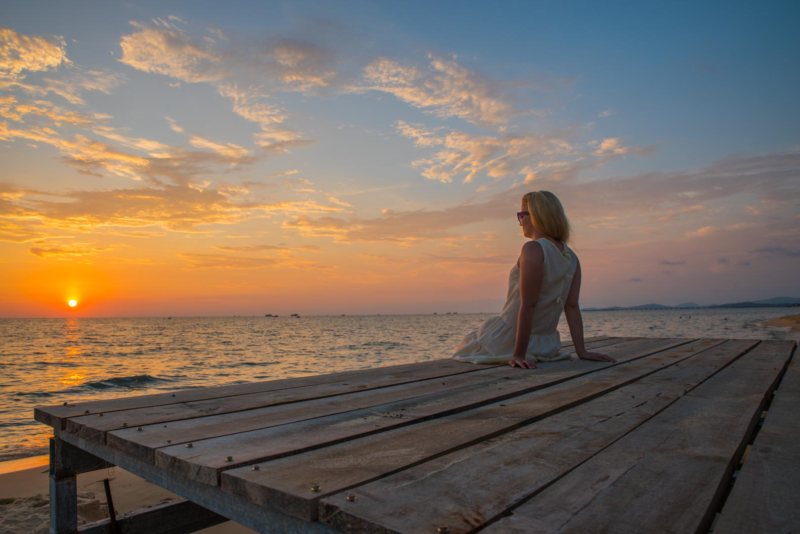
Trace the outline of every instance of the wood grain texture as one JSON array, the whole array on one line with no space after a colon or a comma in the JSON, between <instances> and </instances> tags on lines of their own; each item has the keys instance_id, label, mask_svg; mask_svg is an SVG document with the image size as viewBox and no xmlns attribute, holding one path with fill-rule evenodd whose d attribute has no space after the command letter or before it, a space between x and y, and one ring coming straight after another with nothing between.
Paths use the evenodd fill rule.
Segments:
<instances>
[{"instance_id":1,"label":"wood grain texture","mask_svg":"<svg viewBox=\"0 0 800 534\"><path fill-rule=\"evenodd\" d=\"M169 393L145 395L69 404L34 407L34 419L57 429L64 429L64 423L68 418L86 415L87 410L90 415L113 413L117 411L151 407L257 393L325 384L345 381L353 377L379 376L385 373L401 373L430 368L435 363L446 375L448 371L457 372L471 372L479 367L471 368L448 358L437 360L377 368L348 371L308 377L292 378L242 384L219 386L186 390Z\"/></svg>"},{"instance_id":2,"label":"wood grain texture","mask_svg":"<svg viewBox=\"0 0 800 534\"><path fill-rule=\"evenodd\" d=\"M749 353L682 397L669 407L515 509L512 515L489 525L482 533L511 532L705 532L709 528L735 464L741 455L762 410L766 396L773 390L794 346L794 342L764 341Z\"/></svg>"},{"instance_id":3,"label":"wood grain texture","mask_svg":"<svg viewBox=\"0 0 800 534\"><path fill-rule=\"evenodd\" d=\"M178 391L169 393L144 395L63 405L38 406L34 408L34 419L56 429L64 429L67 418L89 415L188 402L300 387L310 386L343 381L355 376L379 375L386 372L397 373L427 368L433 363L462 372L469 372L490 366L461 367L454 364L459 363L448 358L398 365L339 372L306 377L281 379L243 384L216 386ZM586 338L585 343L624 338L613 338L602 336ZM564 349L573 347L572 341L563 344Z\"/></svg>"},{"instance_id":4,"label":"wood grain texture","mask_svg":"<svg viewBox=\"0 0 800 534\"><path fill-rule=\"evenodd\" d=\"M128 428L109 431L105 434L105 441L108 446L153 462L154 451L158 448L286 424L370 407L481 383L487 383L508 377L514 379L522 377L517 370L504 365L498 367L494 366L473 372L422 380L390 386L356 391L341 395L270 405L270 399L263 401L261 397L254 400L252 396L234 397L229 401L206 401L192 404L185 412L176 412L186 419L148 424L141 422L157 413L163 414L164 407L122 412L123 418L130 421ZM89 422L85 424L77 434L83 437L91 436L99 442L98 434L105 431L94 422L98 418L89 418ZM215 409L223 414L197 417L197 413L206 413L208 404L213 404ZM600 348L615 344L608 341L599 341L586 344L591 348ZM303 387L301 391L304 395L314 395L314 390ZM171 413L175 413L177 406L165 407ZM249 408L255 404L267 404L258 408ZM286 396L280 395L278 399L286 400ZM626 338L621 338L619 342L625 342Z\"/></svg>"},{"instance_id":5,"label":"wood grain texture","mask_svg":"<svg viewBox=\"0 0 800 534\"><path fill-rule=\"evenodd\" d=\"M200 417L304 400L317 397L334 396L367 389L372 389L421 380L483 371L499 365L468 365L448 359L342 373L247 384L197 389L167 394L161 394L63 406L54 406L35 409L35 418L75 434L81 438L104 442L106 432L120 428L144 426L195 417ZM609 342L590 342L604 347ZM64 415L69 411L80 411L80 414Z\"/></svg>"},{"instance_id":6,"label":"wood grain texture","mask_svg":"<svg viewBox=\"0 0 800 534\"><path fill-rule=\"evenodd\" d=\"M698 341L645 358L612 367L532 393L419 424L367 437L300 455L261 464L258 472L247 468L227 471L222 474L223 490L243 495L257 503L278 506L286 513L313 520L317 514L317 501L322 497L410 467L451 451L478 443L583 402L635 380L646 374L659 371L721 341ZM313 482L321 485L319 494L308 491Z\"/></svg>"},{"instance_id":7,"label":"wood grain texture","mask_svg":"<svg viewBox=\"0 0 800 534\"><path fill-rule=\"evenodd\" d=\"M607 366L620 365L603 362L577 361L563 361L541 365L538 371L522 371L519 380L500 380L495 383L479 384L408 400L285 425L211 439L193 443L193 447L172 446L155 450L155 465L185 477L209 484L218 484L220 471L273 458L278 458L384 431L467 410L548 387ZM634 359L679 345L689 343L688 339L675 340L654 340L643 343L636 341L612 347L607 351L621 361Z\"/></svg>"},{"instance_id":8,"label":"wood grain texture","mask_svg":"<svg viewBox=\"0 0 800 534\"><path fill-rule=\"evenodd\" d=\"M596 399L501 436L435 459L412 468L322 500L321 521L343 532L432 532L439 525L446 525L452 534L470 532L504 513L509 508L527 498L661 411L755 345L757 341L720 341L697 354ZM354 503L346 500L346 494L356 496Z\"/></svg>"},{"instance_id":9,"label":"wood grain texture","mask_svg":"<svg viewBox=\"0 0 800 534\"><path fill-rule=\"evenodd\" d=\"M800 533L800 455L797 450L800 439L800 419L796 410L800 404L800 368L794 359L790 364L778 387L764 423L757 436L723 508L721 515L714 529L714 534Z\"/></svg>"},{"instance_id":10,"label":"wood grain texture","mask_svg":"<svg viewBox=\"0 0 800 534\"><path fill-rule=\"evenodd\" d=\"M80 438L102 442L106 432L122 428L167 423L173 421L241 411L302 401L315 398L332 397L369 389L373 389L434 378L442 378L454 375L485 371L487 367L478 368L449 360L445 362L432 363L412 370L394 371L390 368L382 369L382 373L367 372L349 376L344 381L329 382L254 393L183 402L103 413L103 416L88 415L69 418L66 422L66 430Z\"/></svg>"}]
</instances>

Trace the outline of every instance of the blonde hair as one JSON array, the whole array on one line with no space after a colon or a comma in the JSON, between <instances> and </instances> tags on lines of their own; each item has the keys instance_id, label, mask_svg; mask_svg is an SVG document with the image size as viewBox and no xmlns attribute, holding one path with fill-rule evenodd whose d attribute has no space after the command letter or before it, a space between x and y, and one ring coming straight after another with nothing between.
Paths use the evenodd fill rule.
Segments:
<instances>
[{"instance_id":1,"label":"blonde hair","mask_svg":"<svg viewBox=\"0 0 800 534\"><path fill-rule=\"evenodd\" d=\"M568 244L571 234L571 227L562 205L558 198L552 193L548 191L536 191L525 194L522 198L523 204L529 213L534 227L540 232Z\"/></svg>"}]
</instances>

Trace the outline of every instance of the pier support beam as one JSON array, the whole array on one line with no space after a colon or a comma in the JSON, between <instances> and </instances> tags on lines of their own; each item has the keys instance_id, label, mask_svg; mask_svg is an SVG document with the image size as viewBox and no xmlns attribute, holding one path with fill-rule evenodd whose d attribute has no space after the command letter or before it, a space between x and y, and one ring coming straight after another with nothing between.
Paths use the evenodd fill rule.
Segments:
<instances>
[{"instance_id":1,"label":"pier support beam","mask_svg":"<svg viewBox=\"0 0 800 534\"><path fill-rule=\"evenodd\" d=\"M189 534L230 520L226 518L186 500L180 500L174 502L164 503L118 516L117 521L122 531L126 534ZM110 520L106 519L80 527L79 534L114 534Z\"/></svg>"},{"instance_id":2,"label":"pier support beam","mask_svg":"<svg viewBox=\"0 0 800 534\"><path fill-rule=\"evenodd\" d=\"M77 475L112 466L108 462L86 452L58 438L50 438L50 445L49 490L50 494L50 526L49 530L51 534L74 534L78 532L77 519Z\"/></svg>"}]
</instances>

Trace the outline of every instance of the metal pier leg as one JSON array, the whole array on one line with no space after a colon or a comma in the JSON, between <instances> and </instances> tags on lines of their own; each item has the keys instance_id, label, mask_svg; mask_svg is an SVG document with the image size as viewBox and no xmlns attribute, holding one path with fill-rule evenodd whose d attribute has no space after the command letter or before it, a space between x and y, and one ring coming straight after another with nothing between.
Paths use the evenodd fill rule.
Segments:
<instances>
[{"instance_id":1,"label":"metal pier leg","mask_svg":"<svg viewBox=\"0 0 800 534\"><path fill-rule=\"evenodd\" d=\"M50 534L74 534L78 532L77 519L77 475L111 466L111 464L72 445L56 437L50 439L50 467L49 471L50 505Z\"/></svg>"}]
</instances>

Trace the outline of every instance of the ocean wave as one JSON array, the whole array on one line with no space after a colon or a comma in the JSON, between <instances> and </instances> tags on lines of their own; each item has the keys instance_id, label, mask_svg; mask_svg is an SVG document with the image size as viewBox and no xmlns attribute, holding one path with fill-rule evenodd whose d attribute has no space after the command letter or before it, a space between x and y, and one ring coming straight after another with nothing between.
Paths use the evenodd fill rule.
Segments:
<instances>
[{"instance_id":1,"label":"ocean wave","mask_svg":"<svg viewBox=\"0 0 800 534\"><path fill-rule=\"evenodd\" d=\"M116 388L119 389L134 389L151 387L157 384L173 381L169 379L155 377L145 374L126 377L113 377L97 381L87 382L74 389L82 389L105 390Z\"/></svg>"},{"instance_id":2,"label":"ocean wave","mask_svg":"<svg viewBox=\"0 0 800 534\"><path fill-rule=\"evenodd\" d=\"M363 347L396 347L405 346L405 343L389 341L374 341L370 342L366 342L361 345Z\"/></svg>"},{"instance_id":3,"label":"ocean wave","mask_svg":"<svg viewBox=\"0 0 800 534\"><path fill-rule=\"evenodd\" d=\"M16 392L9 395L12 397L37 397L42 398L53 397L54 393L47 392L43 392Z\"/></svg>"}]
</instances>

